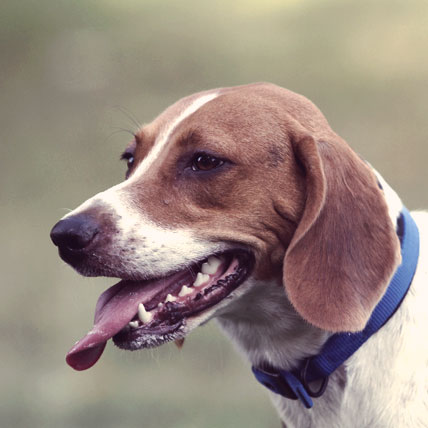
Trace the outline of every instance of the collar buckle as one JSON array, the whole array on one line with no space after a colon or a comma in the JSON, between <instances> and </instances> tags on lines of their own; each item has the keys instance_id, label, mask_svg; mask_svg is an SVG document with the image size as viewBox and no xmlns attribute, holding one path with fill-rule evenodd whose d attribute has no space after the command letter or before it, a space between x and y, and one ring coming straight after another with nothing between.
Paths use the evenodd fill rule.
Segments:
<instances>
[{"instance_id":1,"label":"collar buckle","mask_svg":"<svg viewBox=\"0 0 428 428\"><path fill-rule=\"evenodd\" d=\"M308 358L305 363L300 372L300 377L302 381L302 384L310 396L314 398L317 398L323 395L328 385L329 377L328 375L322 378L322 382L318 390L319 391L313 391L310 386L309 386L307 377L308 373L308 368L312 358Z\"/></svg>"},{"instance_id":2,"label":"collar buckle","mask_svg":"<svg viewBox=\"0 0 428 428\"><path fill-rule=\"evenodd\" d=\"M299 399L307 409L312 408L313 402L310 396L312 394L312 390L308 392L305 379L303 382L296 376L292 373L284 370L277 370L270 367L257 368L253 366L252 370L257 380L274 393L279 394L287 398L294 400ZM325 388L324 388L320 395L324 392ZM324 380L323 385L326 383Z\"/></svg>"}]
</instances>

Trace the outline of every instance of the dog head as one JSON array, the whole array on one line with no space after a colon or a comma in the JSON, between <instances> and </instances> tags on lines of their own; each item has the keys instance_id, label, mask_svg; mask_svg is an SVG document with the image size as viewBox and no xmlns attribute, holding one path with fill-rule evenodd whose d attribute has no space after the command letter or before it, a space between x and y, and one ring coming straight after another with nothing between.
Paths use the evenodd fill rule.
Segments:
<instances>
[{"instance_id":1,"label":"dog head","mask_svg":"<svg viewBox=\"0 0 428 428\"><path fill-rule=\"evenodd\" d=\"M128 350L158 345L170 340L179 339L245 293L249 278L277 280L298 313L311 324L329 331L357 331L364 327L374 307L381 297L399 261L399 245L383 194L370 167L353 152L342 139L333 132L321 112L304 97L270 84L255 84L202 92L180 100L138 131L122 156L129 164L125 181L91 198L56 224L51 233L61 257L83 275L117 277L123 280L102 294L97 304L94 329L69 352L68 362L77 369L88 368L97 361L108 339L113 337L116 344Z\"/></svg>"}]
</instances>

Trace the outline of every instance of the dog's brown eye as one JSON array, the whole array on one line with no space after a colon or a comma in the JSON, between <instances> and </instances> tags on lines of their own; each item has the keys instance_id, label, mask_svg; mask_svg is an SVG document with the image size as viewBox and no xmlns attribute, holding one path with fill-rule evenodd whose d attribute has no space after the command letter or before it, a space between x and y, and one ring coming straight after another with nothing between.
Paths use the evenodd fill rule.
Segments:
<instances>
[{"instance_id":1,"label":"dog's brown eye","mask_svg":"<svg viewBox=\"0 0 428 428\"><path fill-rule=\"evenodd\" d=\"M197 154L193 159L191 167L193 171L208 171L217 168L225 163L224 162L224 161L211 155L207 154Z\"/></svg>"},{"instance_id":2,"label":"dog's brown eye","mask_svg":"<svg viewBox=\"0 0 428 428\"><path fill-rule=\"evenodd\" d=\"M127 161L127 165L129 169L132 165L134 161L134 157L132 153L128 152L124 152L121 156L121 159Z\"/></svg>"},{"instance_id":3,"label":"dog's brown eye","mask_svg":"<svg viewBox=\"0 0 428 428\"><path fill-rule=\"evenodd\" d=\"M131 168L133 165L134 161L134 157L133 153L125 151L121 156L121 160L126 160L127 164L127 170L125 176L126 180L129 177Z\"/></svg>"},{"instance_id":4,"label":"dog's brown eye","mask_svg":"<svg viewBox=\"0 0 428 428\"><path fill-rule=\"evenodd\" d=\"M127 160L127 164L128 168L131 167L134 161L134 157L132 156L130 156Z\"/></svg>"}]
</instances>

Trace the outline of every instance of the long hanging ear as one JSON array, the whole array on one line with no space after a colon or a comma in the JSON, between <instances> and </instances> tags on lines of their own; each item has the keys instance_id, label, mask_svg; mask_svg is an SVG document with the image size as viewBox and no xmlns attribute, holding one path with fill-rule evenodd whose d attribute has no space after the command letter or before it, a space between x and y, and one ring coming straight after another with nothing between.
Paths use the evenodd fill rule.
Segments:
<instances>
[{"instance_id":1,"label":"long hanging ear","mask_svg":"<svg viewBox=\"0 0 428 428\"><path fill-rule=\"evenodd\" d=\"M306 176L306 202L303 215L287 250L284 261L284 282L289 299L302 317L315 326L333 332L346 331L350 332L363 330L374 308L382 296L400 260L400 248L398 239L388 214L388 208L374 175L368 166L341 140L332 142L316 141L311 137L306 137L293 144L296 159L303 165Z\"/></svg>"}]
</instances>

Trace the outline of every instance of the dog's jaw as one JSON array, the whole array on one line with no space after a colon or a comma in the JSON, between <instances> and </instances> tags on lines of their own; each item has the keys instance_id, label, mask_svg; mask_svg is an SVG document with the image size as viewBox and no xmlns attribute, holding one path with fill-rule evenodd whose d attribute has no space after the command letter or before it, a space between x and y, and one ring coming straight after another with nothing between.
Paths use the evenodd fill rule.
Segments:
<instances>
[{"instance_id":1,"label":"dog's jaw","mask_svg":"<svg viewBox=\"0 0 428 428\"><path fill-rule=\"evenodd\" d=\"M245 282L255 263L252 254L246 251L236 249L193 264L180 271L165 276L142 281L123 280L105 291L100 297L96 305L94 326L70 351L67 356L67 362L77 370L85 370L93 366L102 355L106 342L111 338L122 349L133 350L158 346L168 341L180 339L196 327L213 316L231 300L236 297L234 292Z\"/></svg>"}]
</instances>

